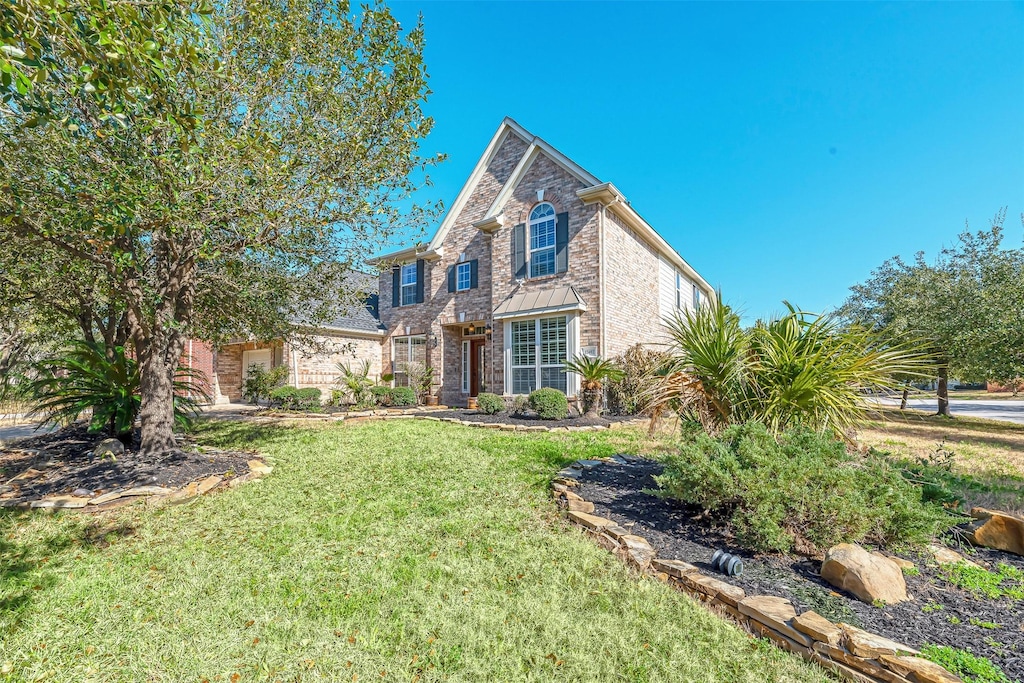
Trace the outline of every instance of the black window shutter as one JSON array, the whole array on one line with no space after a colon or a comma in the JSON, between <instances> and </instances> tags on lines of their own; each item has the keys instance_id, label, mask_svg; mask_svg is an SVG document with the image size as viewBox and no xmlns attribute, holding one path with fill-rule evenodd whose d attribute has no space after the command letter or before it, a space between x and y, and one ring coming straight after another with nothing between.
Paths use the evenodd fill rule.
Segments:
<instances>
[{"instance_id":1,"label":"black window shutter","mask_svg":"<svg viewBox=\"0 0 1024 683\"><path fill-rule=\"evenodd\" d=\"M556 215L556 273L566 272L568 265L568 212L563 212Z\"/></svg>"},{"instance_id":2,"label":"black window shutter","mask_svg":"<svg viewBox=\"0 0 1024 683\"><path fill-rule=\"evenodd\" d=\"M526 258L526 224L517 224L513 229L512 252L512 270L513 274L516 279L525 279L527 275Z\"/></svg>"},{"instance_id":3,"label":"black window shutter","mask_svg":"<svg viewBox=\"0 0 1024 683\"><path fill-rule=\"evenodd\" d=\"M470 261L470 288L478 288L478 260L474 259L475 260Z\"/></svg>"},{"instance_id":4,"label":"black window shutter","mask_svg":"<svg viewBox=\"0 0 1024 683\"><path fill-rule=\"evenodd\" d=\"M424 299L424 284L425 261L419 258L416 262L416 303L423 303Z\"/></svg>"},{"instance_id":5,"label":"black window shutter","mask_svg":"<svg viewBox=\"0 0 1024 683\"><path fill-rule=\"evenodd\" d=\"M401 294L401 266L395 266L392 270L392 295L392 307L398 308L401 303L400 293Z\"/></svg>"},{"instance_id":6,"label":"black window shutter","mask_svg":"<svg viewBox=\"0 0 1024 683\"><path fill-rule=\"evenodd\" d=\"M453 265L448 267L447 272L447 291L450 293L454 293L456 290L456 274L457 266Z\"/></svg>"}]
</instances>

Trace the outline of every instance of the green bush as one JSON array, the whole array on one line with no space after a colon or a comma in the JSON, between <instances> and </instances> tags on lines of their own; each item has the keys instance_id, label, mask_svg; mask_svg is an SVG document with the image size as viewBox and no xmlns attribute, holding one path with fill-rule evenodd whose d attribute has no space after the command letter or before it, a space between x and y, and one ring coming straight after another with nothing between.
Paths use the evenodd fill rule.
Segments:
<instances>
[{"instance_id":1,"label":"green bush","mask_svg":"<svg viewBox=\"0 0 1024 683\"><path fill-rule=\"evenodd\" d=\"M272 389L269 397L272 405L288 410L309 411L318 410L321 406L321 390L317 388L308 388L298 389L293 386L287 385Z\"/></svg>"},{"instance_id":2,"label":"green bush","mask_svg":"<svg viewBox=\"0 0 1024 683\"><path fill-rule=\"evenodd\" d=\"M699 505L726 519L742 544L753 550L816 554L837 543L869 541L881 545L896 543L921 544L956 522L936 504L924 501L921 488L907 481L887 460L871 454L862 458L849 455L843 443L825 435L798 428L787 431L777 441L762 423L748 423L729 427L717 439L702 433L682 446L679 454L667 458L663 473L655 478L664 496Z\"/></svg>"},{"instance_id":3,"label":"green bush","mask_svg":"<svg viewBox=\"0 0 1024 683\"><path fill-rule=\"evenodd\" d=\"M620 377L614 378L608 385L608 408L610 412L620 415L639 415L645 410L648 397L646 393L657 379L657 372L666 363L668 356L667 352L650 349L641 344L635 344L614 360L623 373Z\"/></svg>"},{"instance_id":4,"label":"green bush","mask_svg":"<svg viewBox=\"0 0 1024 683\"><path fill-rule=\"evenodd\" d=\"M269 399L272 392L275 388L281 386L287 378L289 368L285 365L280 365L268 370L262 364L251 364L247 369L242 388L242 397L252 403L258 404L261 399Z\"/></svg>"},{"instance_id":5,"label":"green bush","mask_svg":"<svg viewBox=\"0 0 1024 683\"><path fill-rule=\"evenodd\" d=\"M479 410L484 413L491 415L499 413L504 411L506 407L504 399L496 394L486 392L482 392L477 396Z\"/></svg>"},{"instance_id":6,"label":"green bush","mask_svg":"<svg viewBox=\"0 0 1024 683\"><path fill-rule=\"evenodd\" d=\"M392 391L392 405L397 406L416 406L416 393L414 389L409 387L395 387Z\"/></svg>"},{"instance_id":7,"label":"green bush","mask_svg":"<svg viewBox=\"0 0 1024 683\"><path fill-rule=\"evenodd\" d=\"M568 415L569 410L567 396L555 388L542 388L531 393L528 399L529 405L542 419L557 420L565 419Z\"/></svg>"},{"instance_id":8,"label":"green bush","mask_svg":"<svg viewBox=\"0 0 1024 683\"><path fill-rule=\"evenodd\" d=\"M383 407L391 407L395 401L395 388L387 386L374 386L369 388L369 392L371 399L371 404Z\"/></svg>"}]
</instances>

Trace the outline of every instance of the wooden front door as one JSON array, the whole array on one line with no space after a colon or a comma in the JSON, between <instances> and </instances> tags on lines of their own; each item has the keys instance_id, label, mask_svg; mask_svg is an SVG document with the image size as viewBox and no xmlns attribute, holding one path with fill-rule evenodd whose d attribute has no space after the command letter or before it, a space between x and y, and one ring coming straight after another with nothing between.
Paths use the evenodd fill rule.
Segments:
<instances>
[{"instance_id":1,"label":"wooden front door","mask_svg":"<svg viewBox=\"0 0 1024 683\"><path fill-rule=\"evenodd\" d=\"M474 397L478 396L480 392L481 382L484 376L485 339L476 339L470 341L470 381L469 385L470 391L470 396Z\"/></svg>"}]
</instances>

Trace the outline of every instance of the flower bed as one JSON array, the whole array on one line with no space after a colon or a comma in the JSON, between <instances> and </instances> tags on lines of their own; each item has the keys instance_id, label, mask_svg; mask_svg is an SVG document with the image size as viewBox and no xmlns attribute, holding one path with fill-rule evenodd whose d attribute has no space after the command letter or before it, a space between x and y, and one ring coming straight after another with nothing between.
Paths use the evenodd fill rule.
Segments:
<instances>
[{"instance_id":1,"label":"flower bed","mask_svg":"<svg viewBox=\"0 0 1024 683\"><path fill-rule=\"evenodd\" d=\"M743 589L747 595L769 595L788 599L799 613L810 609L834 622L843 622L920 649L926 643L956 647L990 659L1012 678L1024 677L1024 634L1021 616L1022 603L1007 596L992 600L969 588L957 587L944 578L950 570L939 567L930 556L906 555L916 566L905 577L912 601L882 607L867 604L839 592L819 578L819 561L787 555L754 555L740 546L698 508L659 498L644 491L657 488L653 477L661 472L661 464L636 457L622 457L619 464L591 462L588 468L577 470L578 486L573 491L595 506L594 514L610 518L632 533L646 538L658 551L659 557L686 561L701 571ZM741 576L728 578L711 570L710 559L717 548L742 557L746 568ZM1000 562L1024 571L1024 558L978 547L969 557L974 562L995 566Z\"/></svg>"}]
</instances>

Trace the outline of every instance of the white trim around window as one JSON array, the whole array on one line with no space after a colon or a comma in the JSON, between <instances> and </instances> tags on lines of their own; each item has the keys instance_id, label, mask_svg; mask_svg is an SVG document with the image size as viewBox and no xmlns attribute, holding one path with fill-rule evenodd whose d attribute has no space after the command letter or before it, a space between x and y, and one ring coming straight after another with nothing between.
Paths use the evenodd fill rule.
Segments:
<instances>
[{"instance_id":1,"label":"white trim around window","mask_svg":"<svg viewBox=\"0 0 1024 683\"><path fill-rule=\"evenodd\" d=\"M551 386L562 389L571 397L578 393L579 380L575 373L562 373L566 361L577 355L580 347L579 330L579 316L569 313L563 315L507 319L503 321L504 337L505 395L527 394L540 387ZM559 323L565 321L564 327Z\"/></svg>"},{"instance_id":2,"label":"white trim around window","mask_svg":"<svg viewBox=\"0 0 1024 683\"><path fill-rule=\"evenodd\" d=\"M417 264L415 262L408 264L401 265L401 288L400 305L403 306L411 305L416 303L417 283Z\"/></svg>"},{"instance_id":3,"label":"white trim around window","mask_svg":"<svg viewBox=\"0 0 1024 683\"><path fill-rule=\"evenodd\" d=\"M456 265L456 291L460 292L469 290L472 286L472 264L469 262L464 262Z\"/></svg>"},{"instance_id":4,"label":"white trim around window","mask_svg":"<svg viewBox=\"0 0 1024 683\"><path fill-rule=\"evenodd\" d=\"M528 263L528 276L532 278L556 274L557 219L554 207L549 202L544 202L533 208L530 214L527 233L528 249L527 255Z\"/></svg>"},{"instance_id":5,"label":"white trim around window","mask_svg":"<svg viewBox=\"0 0 1024 683\"><path fill-rule=\"evenodd\" d=\"M461 393L466 394L470 394L471 358L471 344L469 340L462 340L462 356L461 365L462 369L461 386Z\"/></svg>"}]
</instances>

